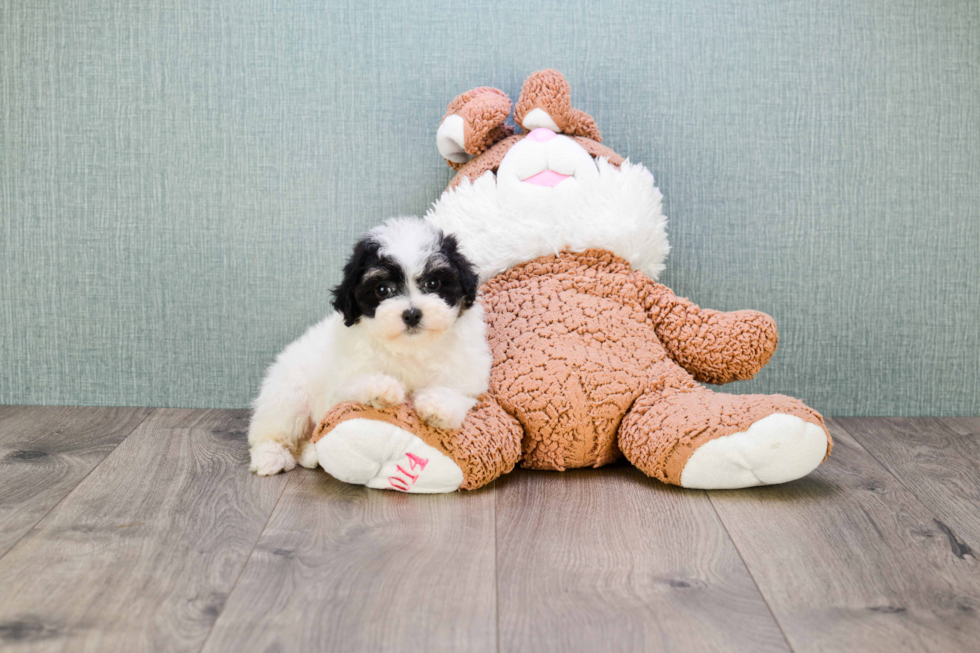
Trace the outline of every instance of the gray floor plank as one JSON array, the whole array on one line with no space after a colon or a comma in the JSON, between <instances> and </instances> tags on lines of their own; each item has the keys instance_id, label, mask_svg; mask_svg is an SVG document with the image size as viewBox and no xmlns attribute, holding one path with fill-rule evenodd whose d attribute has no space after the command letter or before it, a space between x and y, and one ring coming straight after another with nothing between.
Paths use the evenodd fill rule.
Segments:
<instances>
[{"instance_id":1,"label":"gray floor plank","mask_svg":"<svg viewBox=\"0 0 980 653\"><path fill-rule=\"evenodd\" d=\"M205 646L205 651L397 651L401 653L416 651L495 652L494 533L494 489L434 496L407 495L342 484L321 471L299 470L289 473L289 485Z\"/></svg>"},{"instance_id":2,"label":"gray floor plank","mask_svg":"<svg viewBox=\"0 0 980 653\"><path fill-rule=\"evenodd\" d=\"M980 429L971 431L967 420L928 418L850 418L836 420L842 427L936 514L939 526L947 535L952 545L961 548L963 553L970 549L980 556Z\"/></svg>"},{"instance_id":3,"label":"gray floor plank","mask_svg":"<svg viewBox=\"0 0 980 653\"><path fill-rule=\"evenodd\" d=\"M796 653L854 651L898 653L904 651L976 651L980 635L980 570L974 557L956 554L932 512L831 419L829 424L836 441L832 458L808 477L785 485L710 494L711 499Z\"/></svg>"},{"instance_id":4,"label":"gray floor plank","mask_svg":"<svg viewBox=\"0 0 980 653\"><path fill-rule=\"evenodd\" d=\"M7 651L196 651L200 648L285 486L286 477L261 479L247 472L244 432L248 414L244 411L157 410L0 560L0 647Z\"/></svg>"},{"instance_id":5,"label":"gray floor plank","mask_svg":"<svg viewBox=\"0 0 980 653\"><path fill-rule=\"evenodd\" d=\"M500 651L749 651L788 651L787 644L704 492L685 490L660 484L626 464L594 470L576 470L563 473L519 471L497 481L497 547Z\"/></svg>"},{"instance_id":6,"label":"gray floor plank","mask_svg":"<svg viewBox=\"0 0 980 653\"><path fill-rule=\"evenodd\" d=\"M11 414L16 411L22 408L22 406L12 405L0 405L0 419L4 418L6 415Z\"/></svg>"},{"instance_id":7,"label":"gray floor plank","mask_svg":"<svg viewBox=\"0 0 980 653\"><path fill-rule=\"evenodd\" d=\"M980 416L974 416L972 417L942 418L943 423L948 425L962 435L968 435L972 437L980 437Z\"/></svg>"},{"instance_id":8,"label":"gray floor plank","mask_svg":"<svg viewBox=\"0 0 980 653\"><path fill-rule=\"evenodd\" d=\"M2 406L0 410L0 558L59 502L153 411L146 408L105 408Z\"/></svg>"}]
</instances>

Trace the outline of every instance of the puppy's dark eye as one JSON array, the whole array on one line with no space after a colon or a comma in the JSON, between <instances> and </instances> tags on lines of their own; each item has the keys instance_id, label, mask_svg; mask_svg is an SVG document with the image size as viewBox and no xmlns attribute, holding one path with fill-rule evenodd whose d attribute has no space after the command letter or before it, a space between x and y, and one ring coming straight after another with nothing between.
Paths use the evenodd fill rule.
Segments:
<instances>
[{"instance_id":1,"label":"puppy's dark eye","mask_svg":"<svg viewBox=\"0 0 980 653\"><path fill-rule=\"evenodd\" d=\"M439 279L435 278L428 278L423 284L423 290L431 292L437 291L440 287L440 283Z\"/></svg>"},{"instance_id":2,"label":"puppy's dark eye","mask_svg":"<svg viewBox=\"0 0 980 653\"><path fill-rule=\"evenodd\" d=\"M383 283L376 287L376 293L378 297L384 299L389 298L394 295L395 289L391 284Z\"/></svg>"}]
</instances>

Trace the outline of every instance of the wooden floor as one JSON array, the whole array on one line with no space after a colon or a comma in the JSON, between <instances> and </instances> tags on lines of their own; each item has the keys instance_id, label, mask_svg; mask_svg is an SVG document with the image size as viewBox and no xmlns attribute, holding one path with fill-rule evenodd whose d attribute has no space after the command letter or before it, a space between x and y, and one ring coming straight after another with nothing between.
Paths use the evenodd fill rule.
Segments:
<instances>
[{"instance_id":1,"label":"wooden floor","mask_svg":"<svg viewBox=\"0 0 980 653\"><path fill-rule=\"evenodd\" d=\"M809 477L783 486L709 493L663 486L625 465L558 473L516 471L481 491L438 496L410 496L343 485L322 472L302 470L261 479L246 472L246 411L115 408L0 407L0 651L468 651L742 651L756 653L771 651L980 651L980 419L837 419L829 423L836 442L832 459Z\"/></svg>"}]
</instances>

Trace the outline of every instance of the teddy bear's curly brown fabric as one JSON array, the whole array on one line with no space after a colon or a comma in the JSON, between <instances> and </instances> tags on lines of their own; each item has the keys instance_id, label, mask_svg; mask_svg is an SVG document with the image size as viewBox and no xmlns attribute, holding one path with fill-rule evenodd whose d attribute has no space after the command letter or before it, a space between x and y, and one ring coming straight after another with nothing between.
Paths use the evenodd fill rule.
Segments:
<instances>
[{"instance_id":1,"label":"teddy bear's curly brown fabric","mask_svg":"<svg viewBox=\"0 0 980 653\"><path fill-rule=\"evenodd\" d=\"M497 142L513 134L513 128L505 123L511 108L511 101L502 91L489 87L481 87L462 94L453 100L448 107L445 118L451 115L458 115L463 119L464 129L464 150L467 154L476 155L481 153ZM463 163L447 161L448 165L455 169L462 167Z\"/></svg>"},{"instance_id":2,"label":"teddy bear's curly brown fabric","mask_svg":"<svg viewBox=\"0 0 980 653\"><path fill-rule=\"evenodd\" d=\"M515 110L514 120L522 125L527 114L535 108L539 108L549 115L561 132L567 135L583 137L598 143L602 142L600 131L591 116L571 106L571 94L570 87L563 75L551 68L533 74L524 82L520 98Z\"/></svg>"},{"instance_id":3,"label":"teddy bear's curly brown fabric","mask_svg":"<svg viewBox=\"0 0 980 653\"><path fill-rule=\"evenodd\" d=\"M607 464L624 453L634 465L662 481L679 484L683 464L700 442L743 430L763 417L780 411L823 426L821 416L794 399L776 396L718 395L698 384L695 379L717 383L751 378L766 364L777 346L775 323L768 315L753 311L720 312L702 309L631 268L623 260L601 249L540 258L493 278L483 289L489 340L494 357L490 391L524 428L522 466L555 470Z\"/></svg>"}]
</instances>

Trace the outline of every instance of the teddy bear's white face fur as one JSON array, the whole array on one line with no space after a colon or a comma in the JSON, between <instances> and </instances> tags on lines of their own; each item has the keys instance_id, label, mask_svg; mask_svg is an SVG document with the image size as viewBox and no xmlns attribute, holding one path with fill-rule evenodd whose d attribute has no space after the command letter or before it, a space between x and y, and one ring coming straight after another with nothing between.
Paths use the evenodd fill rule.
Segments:
<instances>
[{"instance_id":1,"label":"teddy bear's white face fur","mask_svg":"<svg viewBox=\"0 0 980 653\"><path fill-rule=\"evenodd\" d=\"M513 266L544 255L595 248L610 250L654 278L662 271L669 248L666 233L666 218L662 213L662 196L648 170L627 161L618 169L604 158L594 159L573 139L540 127L513 146L501 162L496 174L488 171L474 182L464 179L456 188L446 190L427 213L426 218L448 233L457 234L464 254L478 267L482 282Z\"/></svg>"}]
</instances>

